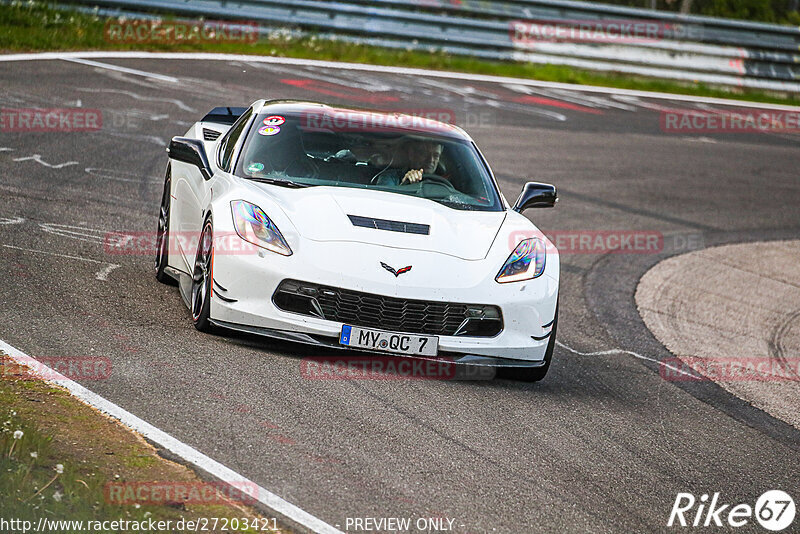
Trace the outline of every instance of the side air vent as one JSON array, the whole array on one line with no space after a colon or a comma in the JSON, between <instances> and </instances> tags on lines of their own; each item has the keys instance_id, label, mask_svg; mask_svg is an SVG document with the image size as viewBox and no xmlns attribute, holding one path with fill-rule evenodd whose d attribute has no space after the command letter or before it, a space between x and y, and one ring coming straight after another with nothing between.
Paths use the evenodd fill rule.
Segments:
<instances>
[{"instance_id":1,"label":"side air vent","mask_svg":"<svg viewBox=\"0 0 800 534\"><path fill-rule=\"evenodd\" d=\"M429 235L430 231L430 226L425 224L412 223L373 218L353 215L347 215L354 226L382 230L390 231L423 235Z\"/></svg>"},{"instance_id":2,"label":"side air vent","mask_svg":"<svg viewBox=\"0 0 800 534\"><path fill-rule=\"evenodd\" d=\"M203 128L203 137L205 141L216 141L222 133L211 129Z\"/></svg>"}]
</instances>

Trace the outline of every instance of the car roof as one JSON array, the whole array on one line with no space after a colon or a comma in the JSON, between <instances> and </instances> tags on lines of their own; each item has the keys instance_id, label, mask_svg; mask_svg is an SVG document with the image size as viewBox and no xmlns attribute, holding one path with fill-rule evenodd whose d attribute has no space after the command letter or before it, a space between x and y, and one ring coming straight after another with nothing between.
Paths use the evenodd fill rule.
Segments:
<instances>
[{"instance_id":1,"label":"car roof","mask_svg":"<svg viewBox=\"0 0 800 534\"><path fill-rule=\"evenodd\" d=\"M453 110L437 109L419 109L400 111L386 110L382 111L347 107L337 107L318 102L294 100L260 100L253 104L254 112L259 113L268 113L278 115L298 115L307 114L309 123L321 128L328 127L337 130L351 128L367 132L371 127L378 131L438 136L472 142L471 138L466 132L456 125L431 118L432 117L445 117L451 120L455 119Z\"/></svg>"}]
</instances>

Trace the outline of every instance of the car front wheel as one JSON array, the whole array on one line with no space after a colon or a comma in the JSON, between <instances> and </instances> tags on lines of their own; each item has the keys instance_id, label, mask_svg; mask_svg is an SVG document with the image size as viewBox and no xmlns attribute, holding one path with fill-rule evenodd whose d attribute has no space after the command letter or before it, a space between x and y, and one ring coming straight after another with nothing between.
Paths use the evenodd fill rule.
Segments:
<instances>
[{"instance_id":1,"label":"car front wheel","mask_svg":"<svg viewBox=\"0 0 800 534\"><path fill-rule=\"evenodd\" d=\"M212 332L212 327L210 320L210 312L213 278L213 226L210 216L204 224L199 243L193 271L191 293L191 310L193 323L196 329L203 332Z\"/></svg>"},{"instance_id":2,"label":"car front wheel","mask_svg":"<svg viewBox=\"0 0 800 534\"><path fill-rule=\"evenodd\" d=\"M169 166L167 169L159 214L158 226L156 238L156 247L155 268L156 278L159 282L170 285L176 285L177 282L165 271L168 265L169 257L170 239L169 235L171 198L171 170Z\"/></svg>"}]
</instances>

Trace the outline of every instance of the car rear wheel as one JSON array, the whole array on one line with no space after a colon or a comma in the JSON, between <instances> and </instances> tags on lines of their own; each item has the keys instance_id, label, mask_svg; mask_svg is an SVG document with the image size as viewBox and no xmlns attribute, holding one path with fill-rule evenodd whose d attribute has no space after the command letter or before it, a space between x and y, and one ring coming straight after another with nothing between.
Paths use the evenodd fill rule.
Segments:
<instances>
[{"instance_id":1,"label":"car rear wheel","mask_svg":"<svg viewBox=\"0 0 800 534\"><path fill-rule=\"evenodd\" d=\"M166 173L164 188L160 207L158 225L156 245L155 270L157 280L162 283L175 286L177 282L169 275L165 272L168 265L169 255L169 225L171 201L171 170L168 166Z\"/></svg>"},{"instance_id":2,"label":"car rear wheel","mask_svg":"<svg viewBox=\"0 0 800 534\"><path fill-rule=\"evenodd\" d=\"M210 322L210 308L212 292L213 274L213 226L210 216L205 222L198 246L193 272L191 292L191 310L193 322L196 329L203 332L211 332L213 328Z\"/></svg>"},{"instance_id":3,"label":"car rear wheel","mask_svg":"<svg viewBox=\"0 0 800 534\"><path fill-rule=\"evenodd\" d=\"M544 359L545 363L543 366L535 368L501 368L497 370L500 377L526 382L537 382L544 379L549 369L556 341L558 318L558 304L557 304L552 328Z\"/></svg>"}]
</instances>

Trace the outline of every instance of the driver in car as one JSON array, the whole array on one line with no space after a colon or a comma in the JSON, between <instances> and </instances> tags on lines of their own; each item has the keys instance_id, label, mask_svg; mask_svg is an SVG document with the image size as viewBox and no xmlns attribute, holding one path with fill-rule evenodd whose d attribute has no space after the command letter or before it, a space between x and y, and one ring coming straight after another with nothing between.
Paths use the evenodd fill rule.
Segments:
<instances>
[{"instance_id":1,"label":"driver in car","mask_svg":"<svg viewBox=\"0 0 800 534\"><path fill-rule=\"evenodd\" d=\"M443 148L442 145L431 141L425 141L416 140L406 143L399 153L405 156L405 163L411 168L401 176L402 170L394 168L382 173L378 182L381 185L399 185L418 182L421 180L424 174L434 174L439 164Z\"/></svg>"}]
</instances>

